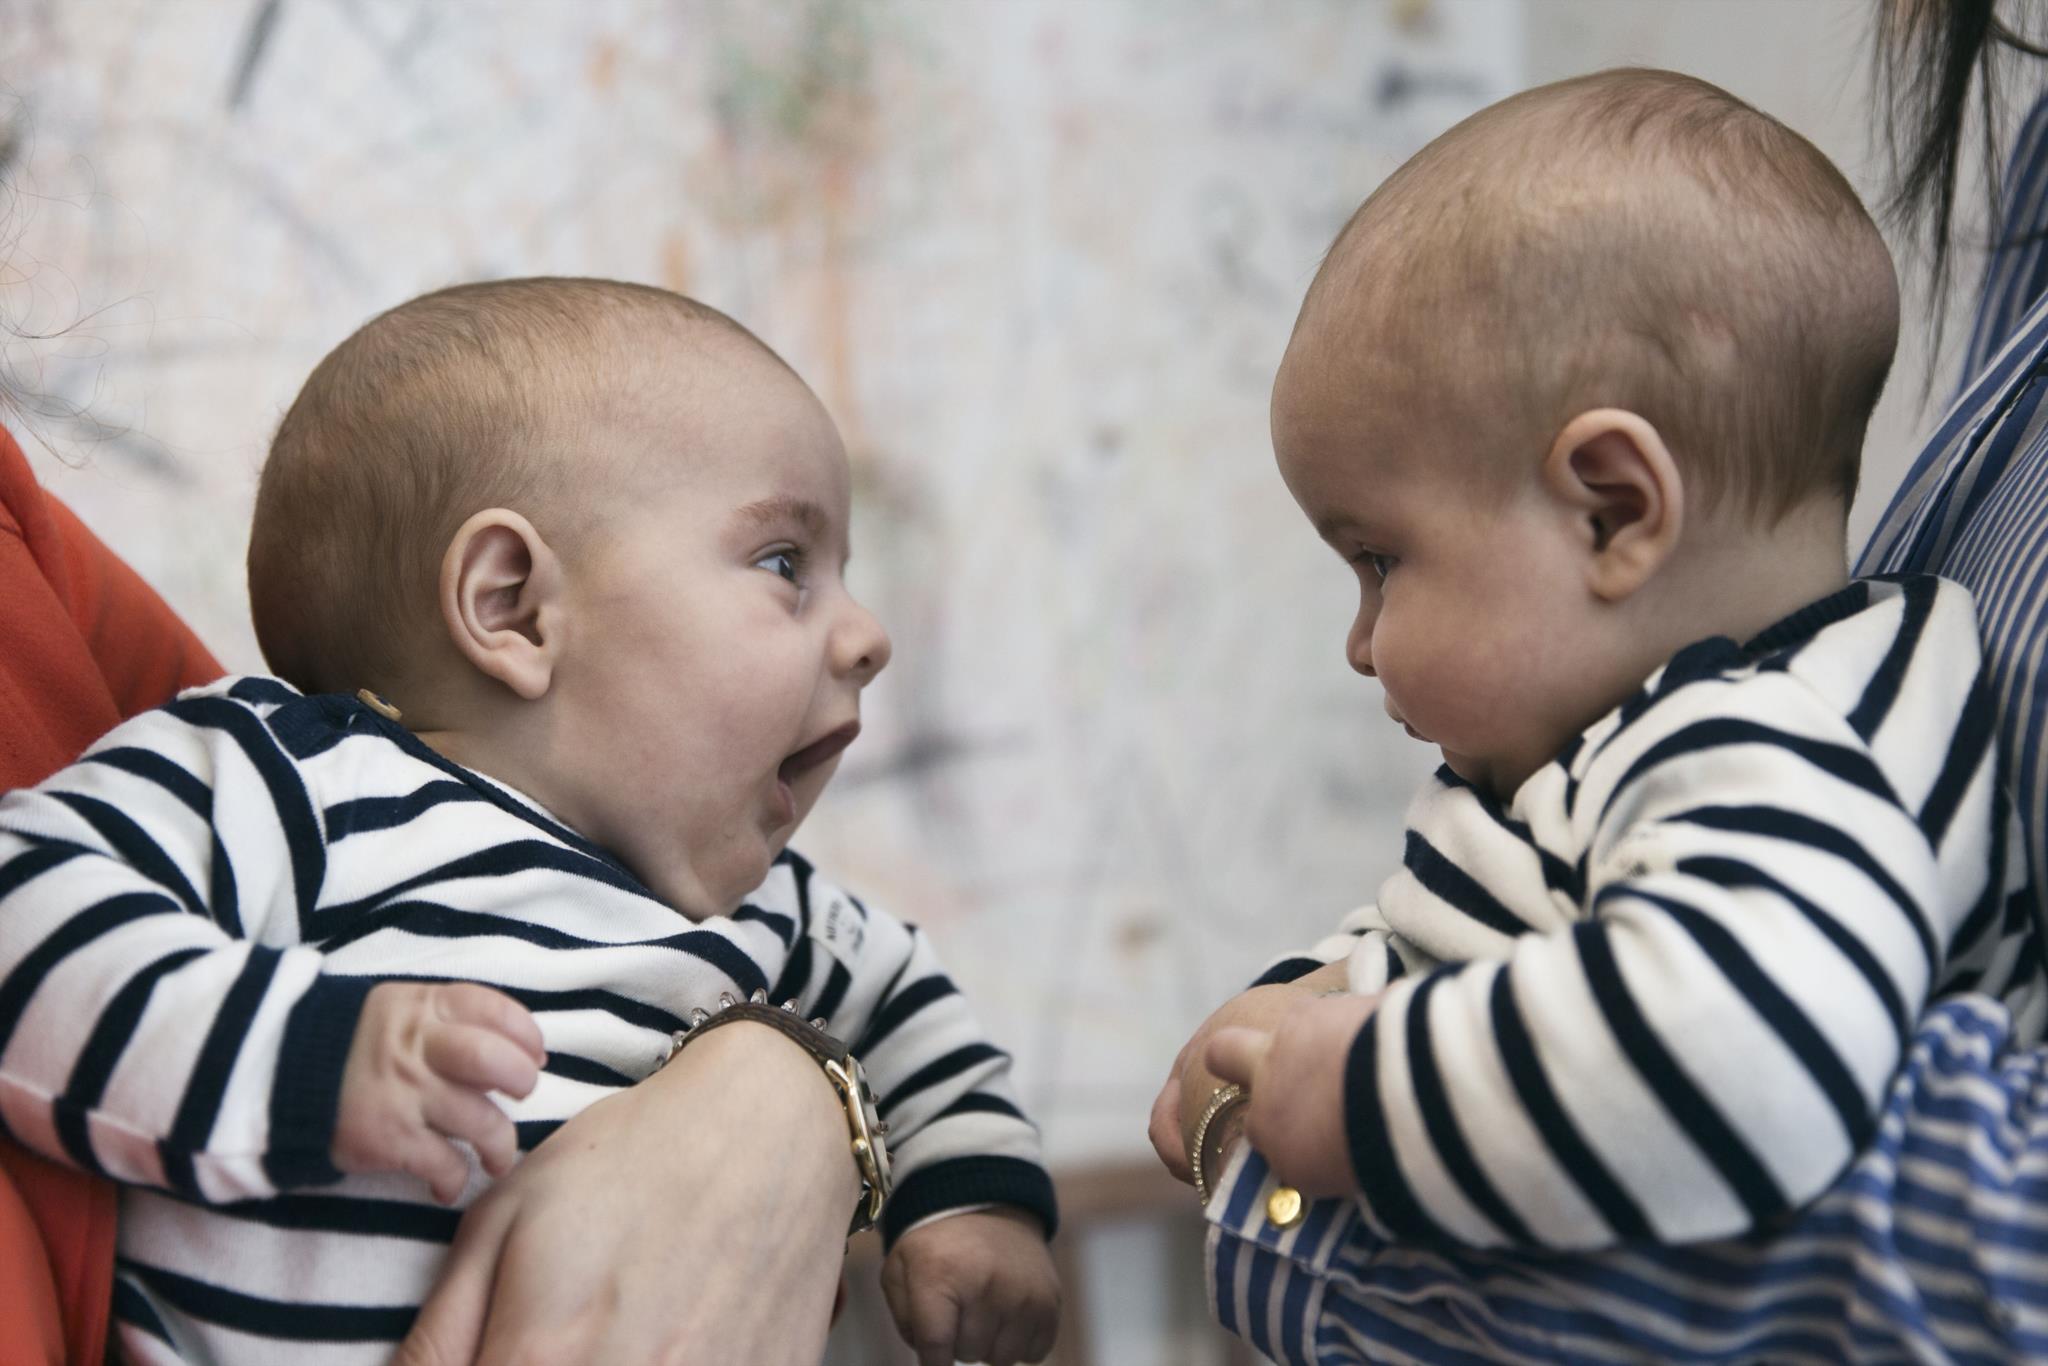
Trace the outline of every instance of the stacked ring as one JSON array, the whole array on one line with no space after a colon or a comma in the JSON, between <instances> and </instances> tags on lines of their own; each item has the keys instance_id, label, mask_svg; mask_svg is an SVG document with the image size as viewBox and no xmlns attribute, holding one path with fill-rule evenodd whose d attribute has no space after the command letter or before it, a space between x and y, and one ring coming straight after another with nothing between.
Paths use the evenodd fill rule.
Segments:
<instances>
[{"instance_id":1,"label":"stacked ring","mask_svg":"<svg viewBox=\"0 0 2048 1366\"><path fill-rule=\"evenodd\" d=\"M1218 1088L1208 1101L1196 1125L1190 1157L1190 1164L1201 1205L1205 1208L1209 1202L1210 1190L1205 1176L1203 1159L1209 1130L1223 1114L1247 1102L1248 1098L1240 1085L1230 1084Z\"/></svg>"}]
</instances>

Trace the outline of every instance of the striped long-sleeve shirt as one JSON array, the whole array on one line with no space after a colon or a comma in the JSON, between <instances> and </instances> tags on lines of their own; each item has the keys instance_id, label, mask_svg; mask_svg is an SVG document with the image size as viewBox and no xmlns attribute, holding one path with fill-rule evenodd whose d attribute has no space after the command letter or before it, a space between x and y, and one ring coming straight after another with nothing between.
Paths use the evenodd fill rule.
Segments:
<instances>
[{"instance_id":1,"label":"striped long-sleeve shirt","mask_svg":"<svg viewBox=\"0 0 2048 1366\"><path fill-rule=\"evenodd\" d=\"M1686 1242L1753 1230L1820 1195L1865 1144L1925 1002L1943 992L1973 988L2004 999L2031 1040L2048 1010L2034 910L1997 767L1969 594L1953 583L1922 577L1857 581L1742 644L1713 638L1682 652L1502 804L1443 771L1411 808L1403 866L1321 957L1348 954L1353 991L1385 991L1347 1060L1347 1127L1366 1214L1387 1235L1467 1244L1586 1248L1626 1241Z\"/></svg>"},{"instance_id":2,"label":"striped long-sleeve shirt","mask_svg":"<svg viewBox=\"0 0 2048 1366\"><path fill-rule=\"evenodd\" d=\"M733 916L691 924L652 896L620 863L514 791L448 761L353 698L303 697L271 679L226 680L124 724L44 785L0 799L0 1115L8 1133L40 1151L124 1183L115 1307L125 1348L136 1360L329 1363L382 1361L430 1288L461 1211L435 1206L421 1183L401 1175L340 1177L328 1158L342 1069L363 995L379 980L457 979L498 987L535 1012L548 1051L541 1081L525 1100L505 1101L525 1151L594 1101L647 1077L692 1009L761 988L820 1017L863 1058L891 1133L898 1183L884 1218L887 1236L944 1210L1001 1202L1056 1217L1034 1130L1007 1084L1008 1056L987 1040L921 934L833 887L789 852ZM476 1169L462 1205L486 1183Z\"/></svg>"}]
</instances>

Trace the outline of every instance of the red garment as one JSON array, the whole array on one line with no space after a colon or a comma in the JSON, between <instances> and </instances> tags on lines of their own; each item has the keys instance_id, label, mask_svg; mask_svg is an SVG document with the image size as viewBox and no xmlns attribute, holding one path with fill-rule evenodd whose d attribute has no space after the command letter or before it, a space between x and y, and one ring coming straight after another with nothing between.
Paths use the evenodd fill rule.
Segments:
<instances>
[{"instance_id":1,"label":"red garment","mask_svg":"<svg viewBox=\"0 0 2048 1366\"><path fill-rule=\"evenodd\" d=\"M167 604L36 481L13 437L0 428L0 790L34 784L65 765L119 721L223 674L222 668ZM0 1141L0 1338L11 1362L98 1363L103 1359L110 1310L115 1224L114 1186Z\"/></svg>"}]
</instances>

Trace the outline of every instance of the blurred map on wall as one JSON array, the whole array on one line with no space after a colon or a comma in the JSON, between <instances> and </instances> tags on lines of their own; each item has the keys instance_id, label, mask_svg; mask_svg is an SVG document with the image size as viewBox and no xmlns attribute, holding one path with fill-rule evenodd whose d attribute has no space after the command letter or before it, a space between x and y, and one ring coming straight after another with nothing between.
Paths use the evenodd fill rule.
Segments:
<instances>
[{"instance_id":1,"label":"blurred map on wall","mask_svg":"<svg viewBox=\"0 0 2048 1366\"><path fill-rule=\"evenodd\" d=\"M1520 83L1522 10L1508 0L934 0L439 4L420 0L0 0L0 310L21 336L4 343L37 470L182 610L233 668L258 669L241 581L247 511L268 434L318 356L374 312L421 291L468 278L538 273L609 274L681 288L738 315L808 376L844 428L856 467L854 584L893 630L897 660L869 695L869 727L798 844L840 880L928 929L998 1037L1016 1049L1022 1091L1059 1162L1142 1153L1145 1107L1192 1025L1275 953L1318 936L1390 869L1404 799L1432 759L1384 721L1376 688L1342 663L1353 580L1311 534L1274 473L1265 427L1268 382L1320 253L1362 195L1422 141Z\"/></svg>"}]
</instances>

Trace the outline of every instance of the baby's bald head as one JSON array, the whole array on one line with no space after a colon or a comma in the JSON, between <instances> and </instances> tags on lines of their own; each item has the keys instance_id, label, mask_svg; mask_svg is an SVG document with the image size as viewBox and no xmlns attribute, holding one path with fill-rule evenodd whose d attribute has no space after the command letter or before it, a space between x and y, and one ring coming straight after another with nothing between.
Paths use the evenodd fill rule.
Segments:
<instances>
[{"instance_id":1,"label":"baby's bald head","mask_svg":"<svg viewBox=\"0 0 2048 1366\"><path fill-rule=\"evenodd\" d=\"M259 486L248 560L249 588L258 640L273 671L307 692L396 686L434 630L439 563L454 534L472 514L492 506L517 509L560 549L571 549L601 518L609 497L642 491L663 476L638 454L663 443L637 439L657 416L709 401L736 385L783 385L813 403L802 383L767 346L722 312L666 290L600 279L534 278L457 286L411 300L371 320L328 355L310 376L277 432ZM687 433L660 433L669 445L687 455Z\"/></svg>"},{"instance_id":2,"label":"baby's bald head","mask_svg":"<svg viewBox=\"0 0 2048 1366\"><path fill-rule=\"evenodd\" d=\"M1883 241L1850 185L1816 148L1783 125L1706 82L1664 71L1614 70L1542 87L1497 103L1450 130L1397 170L1349 221L1309 290L1274 394L1276 428L1307 383L1372 388L1387 412L1434 403L1488 438L1487 458L1537 460L1571 417L1599 407L1632 410L1656 427L1694 488L1771 520L1817 496L1851 499L1865 428L1890 366L1898 321L1896 279Z\"/></svg>"}]
</instances>

